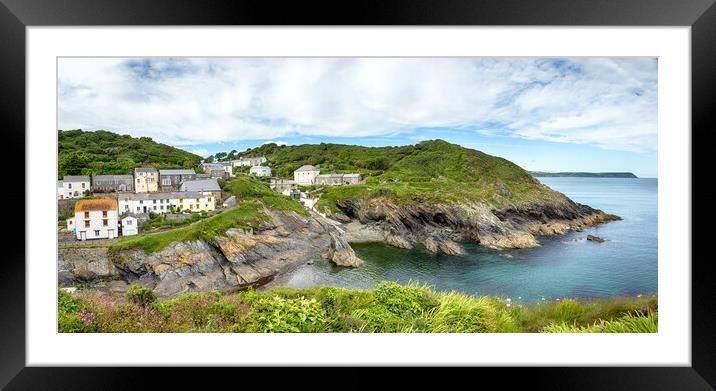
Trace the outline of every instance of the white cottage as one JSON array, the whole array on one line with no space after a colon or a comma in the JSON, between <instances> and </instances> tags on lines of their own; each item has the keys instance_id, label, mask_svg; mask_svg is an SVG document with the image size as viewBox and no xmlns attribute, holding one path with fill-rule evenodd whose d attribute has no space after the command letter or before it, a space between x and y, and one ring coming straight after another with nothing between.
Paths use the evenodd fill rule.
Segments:
<instances>
[{"instance_id":1,"label":"white cottage","mask_svg":"<svg viewBox=\"0 0 716 391\"><path fill-rule=\"evenodd\" d=\"M132 236L138 234L138 220L135 216L131 215L127 215L121 219L122 236Z\"/></svg>"},{"instance_id":2,"label":"white cottage","mask_svg":"<svg viewBox=\"0 0 716 391\"><path fill-rule=\"evenodd\" d=\"M97 199L81 200L76 203L75 208L75 216L71 223L75 230L76 238L81 241L92 239L110 239L118 237L118 215L117 200L106 198L104 199ZM68 221L68 229L70 226L70 221Z\"/></svg>"},{"instance_id":3,"label":"white cottage","mask_svg":"<svg viewBox=\"0 0 716 391\"><path fill-rule=\"evenodd\" d=\"M59 196L60 199L77 198L81 198L84 194L84 192L90 190L90 180L89 176L64 176L62 182L63 187L60 195Z\"/></svg>"},{"instance_id":4,"label":"white cottage","mask_svg":"<svg viewBox=\"0 0 716 391\"><path fill-rule=\"evenodd\" d=\"M249 173L258 177L270 177L271 175L271 168L267 166L254 166L250 168Z\"/></svg>"},{"instance_id":5,"label":"white cottage","mask_svg":"<svg viewBox=\"0 0 716 391\"><path fill-rule=\"evenodd\" d=\"M320 168L310 165L305 165L294 171L294 180L297 184L302 185L311 185L315 183L315 179L320 173Z\"/></svg>"}]
</instances>

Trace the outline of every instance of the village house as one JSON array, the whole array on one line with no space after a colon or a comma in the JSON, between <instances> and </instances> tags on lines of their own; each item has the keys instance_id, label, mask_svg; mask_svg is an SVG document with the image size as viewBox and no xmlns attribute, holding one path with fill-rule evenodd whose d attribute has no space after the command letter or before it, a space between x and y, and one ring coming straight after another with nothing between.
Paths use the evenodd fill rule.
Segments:
<instances>
[{"instance_id":1,"label":"village house","mask_svg":"<svg viewBox=\"0 0 716 391\"><path fill-rule=\"evenodd\" d=\"M138 223L138 218L131 214L128 214L121 219L121 236L131 236L139 234Z\"/></svg>"},{"instance_id":2,"label":"village house","mask_svg":"<svg viewBox=\"0 0 716 391\"><path fill-rule=\"evenodd\" d=\"M216 163L202 163L201 166L202 170L213 178L218 178L227 179L233 175L233 167L231 162L220 162Z\"/></svg>"},{"instance_id":3,"label":"village house","mask_svg":"<svg viewBox=\"0 0 716 391\"><path fill-rule=\"evenodd\" d=\"M91 187L93 192L102 193L125 192L132 192L134 188L133 185L134 181L132 175L98 175L92 174L92 185Z\"/></svg>"},{"instance_id":4,"label":"village house","mask_svg":"<svg viewBox=\"0 0 716 391\"><path fill-rule=\"evenodd\" d=\"M195 180L197 173L192 169L160 169L159 172L161 191L173 191L178 190L182 182L189 180Z\"/></svg>"},{"instance_id":5,"label":"village house","mask_svg":"<svg viewBox=\"0 0 716 391\"><path fill-rule=\"evenodd\" d=\"M332 186L339 186L343 184L343 174L330 173L332 174L325 174L316 176L314 183L316 184Z\"/></svg>"},{"instance_id":6,"label":"village house","mask_svg":"<svg viewBox=\"0 0 716 391\"><path fill-rule=\"evenodd\" d=\"M314 179L316 184L332 186L348 185L353 184L357 184L361 183L362 179L361 174L340 174L333 173L329 174L319 175Z\"/></svg>"},{"instance_id":7,"label":"village house","mask_svg":"<svg viewBox=\"0 0 716 391\"><path fill-rule=\"evenodd\" d=\"M249 157L247 158L241 158L237 160L233 160L231 161L232 167L250 166L258 166L268 161L265 157Z\"/></svg>"},{"instance_id":8,"label":"village house","mask_svg":"<svg viewBox=\"0 0 716 391\"><path fill-rule=\"evenodd\" d=\"M150 165L144 165L141 167L135 168L134 174L135 182L135 192L137 193L158 192L159 174L156 168Z\"/></svg>"},{"instance_id":9,"label":"village house","mask_svg":"<svg viewBox=\"0 0 716 391\"><path fill-rule=\"evenodd\" d=\"M90 180L89 176L64 176L62 182L62 191L59 195L59 199L79 198L83 197L85 191L90 191ZM59 188L58 191L59 194Z\"/></svg>"},{"instance_id":10,"label":"village house","mask_svg":"<svg viewBox=\"0 0 716 391\"><path fill-rule=\"evenodd\" d=\"M63 199L64 197L63 181L59 180L61 181L57 181L57 199Z\"/></svg>"},{"instance_id":11,"label":"village house","mask_svg":"<svg viewBox=\"0 0 716 391\"><path fill-rule=\"evenodd\" d=\"M75 206L75 217L68 221L68 229L74 229L77 240L102 239L110 239L118 237L118 208L116 199L105 198L99 199L79 200Z\"/></svg>"},{"instance_id":12,"label":"village house","mask_svg":"<svg viewBox=\"0 0 716 391\"><path fill-rule=\"evenodd\" d=\"M315 179L320 173L320 168L310 165L305 165L294 171L294 181L299 185L311 185L315 183Z\"/></svg>"},{"instance_id":13,"label":"village house","mask_svg":"<svg viewBox=\"0 0 716 391\"><path fill-rule=\"evenodd\" d=\"M207 179L199 179L188 181L183 182L180 187L180 192L199 192L208 195L212 195L216 198L221 198L221 188L218 183L217 179L213 178Z\"/></svg>"},{"instance_id":14,"label":"village house","mask_svg":"<svg viewBox=\"0 0 716 391\"><path fill-rule=\"evenodd\" d=\"M360 174L356 173L351 173L347 174L344 174L342 180L343 178L343 184L347 185L356 184L360 184L362 180L362 176Z\"/></svg>"},{"instance_id":15,"label":"village house","mask_svg":"<svg viewBox=\"0 0 716 391\"><path fill-rule=\"evenodd\" d=\"M270 177L271 175L271 168L267 166L254 166L250 168L249 173L258 177Z\"/></svg>"},{"instance_id":16,"label":"village house","mask_svg":"<svg viewBox=\"0 0 716 391\"><path fill-rule=\"evenodd\" d=\"M200 192L186 191L188 192L167 192L123 194L118 196L119 206L119 212L123 215L126 213L136 214L141 213L169 213L183 211L198 212L215 210L216 201L214 196L210 193L205 194Z\"/></svg>"}]
</instances>

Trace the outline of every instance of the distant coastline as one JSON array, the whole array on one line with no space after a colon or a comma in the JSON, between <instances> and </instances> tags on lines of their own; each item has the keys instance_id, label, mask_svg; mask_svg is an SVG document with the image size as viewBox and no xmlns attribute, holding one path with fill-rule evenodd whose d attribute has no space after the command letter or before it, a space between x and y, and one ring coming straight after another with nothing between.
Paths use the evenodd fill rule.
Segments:
<instances>
[{"instance_id":1,"label":"distant coastline","mask_svg":"<svg viewBox=\"0 0 716 391\"><path fill-rule=\"evenodd\" d=\"M638 178L636 175L630 172L603 172L599 173L585 172L552 172L530 171L531 174L535 177L592 177L615 178Z\"/></svg>"}]
</instances>

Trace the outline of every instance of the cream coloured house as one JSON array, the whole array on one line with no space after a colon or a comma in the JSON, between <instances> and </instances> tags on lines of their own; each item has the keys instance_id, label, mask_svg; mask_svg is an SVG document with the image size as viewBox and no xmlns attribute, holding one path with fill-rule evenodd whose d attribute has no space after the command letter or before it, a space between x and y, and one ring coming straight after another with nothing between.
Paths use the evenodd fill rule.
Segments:
<instances>
[{"instance_id":1,"label":"cream coloured house","mask_svg":"<svg viewBox=\"0 0 716 391\"><path fill-rule=\"evenodd\" d=\"M270 177L272 172L270 167L266 166L252 166L249 171L250 175L253 175L259 177Z\"/></svg>"},{"instance_id":2,"label":"cream coloured house","mask_svg":"<svg viewBox=\"0 0 716 391\"><path fill-rule=\"evenodd\" d=\"M310 165L305 165L294 171L294 181L299 185L311 185L315 183L315 179L320 173L320 168Z\"/></svg>"},{"instance_id":3,"label":"cream coloured house","mask_svg":"<svg viewBox=\"0 0 716 391\"><path fill-rule=\"evenodd\" d=\"M152 165L146 165L141 167L136 168L134 172L134 182L135 192L138 193L157 192L159 184L159 172Z\"/></svg>"},{"instance_id":4,"label":"cream coloured house","mask_svg":"<svg viewBox=\"0 0 716 391\"><path fill-rule=\"evenodd\" d=\"M77 240L104 239L110 239L118 237L118 219L117 202L115 199L105 198L103 199L90 199L78 201L75 206L75 214L74 218L68 219L68 229L74 229Z\"/></svg>"}]
</instances>

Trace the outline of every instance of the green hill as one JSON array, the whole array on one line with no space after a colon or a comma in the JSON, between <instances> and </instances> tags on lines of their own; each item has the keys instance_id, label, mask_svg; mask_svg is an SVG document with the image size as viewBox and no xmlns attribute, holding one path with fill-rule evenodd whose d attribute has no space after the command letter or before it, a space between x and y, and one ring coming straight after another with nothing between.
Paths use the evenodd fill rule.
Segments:
<instances>
[{"instance_id":1,"label":"green hill","mask_svg":"<svg viewBox=\"0 0 716 391\"><path fill-rule=\"evenodd\" d=\"M71 130L58 130L58 148L59 156L58 177L61 178L65 175L116 174L129 174L136 167L146 161L153 164L158 168L194 168L200 161L201 157L180 149L156 142L148 137L135 138L128 135L124 135L102 130L93 131Z\"/></svg>"},{"instance_id":2,"label":"green hill","mask_svg":"<svg viewBox=\"0 0 716 391\"><path fill-rule=\"evenodd\" d=\"M365 184L327 188L322 189L321 204L337 212L334 201L339 198L348 198L378 196L389 196L401 202L446 201L464 202L469 201L485 202L499 207L514 202L531 199L537 194L549 195L551 191L542 185L528 172L508 160L440 140L430 140L414 145L394 147L367 147L351 145L330 144L283 146L268 144L240 153L241 157L266 156L277 177L292 178L294 170L305 164L320 165L321 173L337 173L360 172L366 180Z\"/></svg>"}]
</instances>

